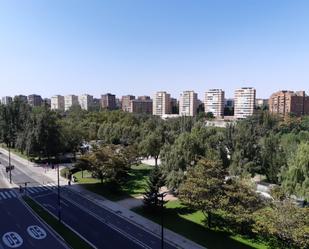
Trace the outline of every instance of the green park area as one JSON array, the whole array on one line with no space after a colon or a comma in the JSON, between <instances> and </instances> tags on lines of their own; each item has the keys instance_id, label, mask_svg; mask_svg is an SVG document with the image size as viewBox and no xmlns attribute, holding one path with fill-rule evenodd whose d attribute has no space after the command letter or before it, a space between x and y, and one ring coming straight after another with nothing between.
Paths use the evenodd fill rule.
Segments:
<instances>
[{"instance_id":1,"label":"green park area","mask_svg":"<svg viewBox=\"0 0 309 249\"><path fill-rule=\"evenodd\" d=\"M80 171L74 174L76 178L78 183L81 184L88 190L105 197L113 201L121 200L126 198L139 196L144 194L147 183L147 178L150 172L153 167L145 164L140 164L132 166L128 173L128 178L126 184L116 189L111 185L107 183L102 182L98 179L92 177L91 173L87 171L83 171L83 173Z\"/></svg>"},{"instance_id":2,"label":"green park area","mask_svg":"<svg viewBox=\"0 0 309 249\"><path fill-rule=\"evenodd\" d=\"M248 249L254 248L259 249L264 249L269 248L264 244L245 237L218 230L209 230L205 222L205 218L202 212L190 209L181 204L180 201L170 201L165 205L164 220L165 227L175 232L180 234L189 239L210 249L215 248ZM136 166L132 166L129 172L128 182L122 187L116 191L107 184L99 182L100 180L92 177L90 172L86 171L83 172L83 178L81 170L74 174L80 184L88 190L103 196L113 201L117 201L125 198L138 196L144 194L147 183L148 176L153 166L142 164ZM146 212L142 207L131 210L160 224L160 213L156 214Z\"/></svg>"},{"instance_id":3,"label":"green park area","mask_svg":"<svg viewBox=\"0 0 309 249\"><path fill-rule=\"evenodd\" d=\"M269 247L267 245L261 242L250 239L239 235L235 235L218 229L208 229L205 222L205 218L202 212L190 209L183 205L178 201L170 201L165 205L164 216L164 227L165 227L177 233L182 235L187 238L209 249L217 249L221 248L230 249L266 249ZM143 216L152 220L155 222L160 224L161 220L161 213L156 213L158 214L148 212L142 207L131 210Z\"/></svg>"}]
</instances>

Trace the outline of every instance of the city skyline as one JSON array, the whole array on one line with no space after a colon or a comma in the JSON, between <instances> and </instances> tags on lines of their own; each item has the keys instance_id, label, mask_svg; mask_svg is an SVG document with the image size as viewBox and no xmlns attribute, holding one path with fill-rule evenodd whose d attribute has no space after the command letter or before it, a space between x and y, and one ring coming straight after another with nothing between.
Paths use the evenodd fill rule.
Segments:
<instances>
[{"instance_id":1,"label":"city skyline","mask_svg":"<svg viewBox=\"0 0 309 249\"><path fill-rule=\"evenodd\" d=\"M17 1L0 1L0 29L3 35L0 41L0 73L1 95L28 94L37 93L44 96L76 94L80 95L86 93L96 96L105 92L111 92L119 96L130 94L135 95L150 95L157 91L166 91L177 97L184 90L194 90L200 97L208 89L225 89L226 97L232 97L235 89L246 86L256 88L258 98L269 98L273 92L286 89L294 91L302 89L308 92L309 73L307 69L309 54L309 42L307 12L309 3L305 0L294 3L287 1L232 1L211 2L207 1L197 1L190 3L183 1L158 1L154 3L141 1L134 4L124 0L111 2L95 1L91 6L83 1Z\"/></svg>"}]
</instances>

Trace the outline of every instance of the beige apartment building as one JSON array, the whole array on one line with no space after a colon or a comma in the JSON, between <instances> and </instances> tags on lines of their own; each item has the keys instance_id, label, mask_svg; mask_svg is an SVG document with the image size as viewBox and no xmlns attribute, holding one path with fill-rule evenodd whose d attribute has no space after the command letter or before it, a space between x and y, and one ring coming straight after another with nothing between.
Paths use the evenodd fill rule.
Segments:
<instances>
[{"instance_id":1,"label":"beige apartment building","mask_svg":"<svg viewBox=\"0 0 309 249\"><path fill-rule=\"evenodd\" d=\"M127 112L131 112L131 100L134 100L135 98L135 96L131 95L125 95L127 96L122 96L121 101L121 107L123 111Z\"/></svg>"},{"instance_id":2,"label":"beige apartment building","mask_svg":"<svg viewBox=\"0 0 309 249\"><path fill-rule=\"evenodd\" d=\"M221 89L209 89L209 90L205 92L205 99L204 103L205 109L205 113L211 112L217 118L222 118L224 115L224 110L225 92Z\"/></svg>"},{"instance_id":3,"label":"beige apartment building","mask_svg":"<svg viewBox=\"0 0 309 249\"><path fill-rule=\"evenodd\" d=\"M78 95L78 100L79 104L81 107L81 109L85 110L89 110L93 103L93 97L92 95L84 94L79 96Z\"/></svg>"},{"instance_id":4,"label":"beige apartment building","mask_svg":"<svg viewBox=\"0 0 309 249\"><path fill-rule=\"evenodd\" d=\"M269 99L269 110L271 113L275 113L281 115L293 114L297 116L305 115L309 115L309 96L306 96L305 91L297 91L295 92L291 91L284 90L272 94Z\"/></svg>"},{"instance_id":5,"label":"beige apartment building","mask_svg":"<svg viewBox=\"0 0 309 249\"><path fill-rule=\"evenodd\" d=\"M67 111L73 106L77 106L79 105L78 96L74 95L68 95L64 97L64 101L65 111Z\"/></svg>"},{"instance_id":6,"label":"beige apartment building","mask_svg":"<svg viewBox=\"0 0 309 249\"><path fill-rule=\"evenodd\" d=\"M253 115L255 107L256 91L254 88L250 87L242 87L244 88L237 89L235 90L234 103L234 117L238 119L243 119Z\"/></svg>"},{"instance_id":7,"label":"beige apartment building","mask_svg":"<svg viewBox=\"0 0 309 249\"><path fill-rule=\"evenodd\" d=\"M184 116L195 116L197 112L198 102L197 95L198 94L193 91L184 91L181 95L180 93L179 106L179 115Z\"/></svg>"},{"instance_id":8,"label":"beige apartment building","mask_svg":"<svg viewBox=\"0 0 309 249\"><path fill-rule=\"evenodd\" d=\"M164 91L159 91L154 95L153 102L153 115L161 116L166 114L170 114L171 112L171 99L170 94Z\"/></svg>"},{"instance_id":9,"label":"beige apartment building","mask_svg":"<svg viewBox=\"0 0 309 249\"><path fill-rule=\"evenodd\" d=\"M50 106L51 104L51 110L55 110L64 111L65 109L64 96L58 95L54 95L56 96L51 97L51 101Z\"/></svg>"}]
</instances>

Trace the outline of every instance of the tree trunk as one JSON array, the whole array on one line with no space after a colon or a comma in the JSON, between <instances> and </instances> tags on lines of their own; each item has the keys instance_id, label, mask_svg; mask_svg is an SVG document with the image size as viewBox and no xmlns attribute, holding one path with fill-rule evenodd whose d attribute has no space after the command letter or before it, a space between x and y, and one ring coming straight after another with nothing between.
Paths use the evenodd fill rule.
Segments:
<instances>
[{"instance_id":1,"label":"tree trunk","mask_svg":"<svg viewBox=\"0 0 309 249\"><path fill-rule=\"evenodd\" d=\"M155 166L158 166L157 162L158 160L158 156L153 157L155 158Z\"/></svg>"},{"instance_id":2,"label":"tree trunk","mask_svg":"<svg viewBox=\"0 0 309 249\"><path fill-rule=\"evenodd\" d=\"M83 177L84 179L83 174L83 170L81 170L82 179Z\"/></svg>"},{"instance_id":3,"label":"tree trunk","mask_svg":"<svg viewBox=\"0 0 309 249\"><path fill-rule=\"evenodd\" d=\"M206 213L208 214L208 219L207 217L208 223L208 228L211 228L211 221L212 215L211 217L211 212Z\"/></svg>"}]
</instances>

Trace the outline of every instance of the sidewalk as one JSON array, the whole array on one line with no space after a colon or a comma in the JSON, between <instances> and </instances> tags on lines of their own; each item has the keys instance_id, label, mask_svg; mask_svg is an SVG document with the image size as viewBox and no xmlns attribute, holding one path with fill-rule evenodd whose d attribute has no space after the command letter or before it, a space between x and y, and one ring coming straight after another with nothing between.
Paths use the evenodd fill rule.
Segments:
<instances>
[{"instance_id":1,"label":"sidewalk","mask_svg":"<svg viewBox=\"0 0 309 249\"><path fill-rule=\"evenodd\" d=\"M110 201L99 195L94 193L87 190L77 183L72 183L71 187L66 184L68 183L67 179L61 177L61 185L65 186L65 188L72 190L78 193L84 197L95 203L103 208L107 209L132 223L133 223L158 236L159 238L161 235L161 226L143 217L119 204L115 202ZM52 169L47 170L42 166L28 161L12 153L11 154L11 158L19 162L24 165L28 166L27 168L32 171L35 175L39 174L49 179L53 182L57 182L57 169L52 170ZM198 248L196 249L200 249L205 248L168 229L164 229L165 240L169 242L178 248L189 249ZM6 155L9 153L5 150L0 147L0 152ZM64 166L60 166L60 169L65 167Z\"/></svg>"},{"instance_id":2,"label":"sidewalk","mask_svg":"<svg viewBox=\"0 0 309 249\"><path fill-rule=\"evenodd\" d=\"M113 212L133 223L158 236L159 238L161 235L161 226L158 224L153 222L122 206L115 202L110 201L97 194L94 193L87 190L80 185L76 184L70 186L69 189L73 189L84 197L92 201L98 205L104 208L108 209ZM170 230L165 228L164 231L165 240L169 242L178 248L189 249L195 249L193 248L199 249L206 248L201 246Z\"/></svg>"}]
</instances>

